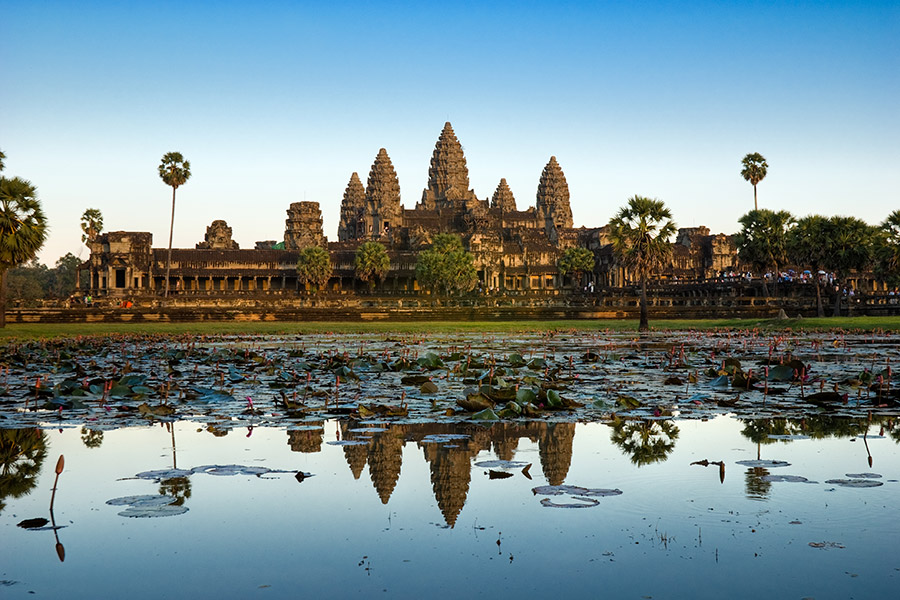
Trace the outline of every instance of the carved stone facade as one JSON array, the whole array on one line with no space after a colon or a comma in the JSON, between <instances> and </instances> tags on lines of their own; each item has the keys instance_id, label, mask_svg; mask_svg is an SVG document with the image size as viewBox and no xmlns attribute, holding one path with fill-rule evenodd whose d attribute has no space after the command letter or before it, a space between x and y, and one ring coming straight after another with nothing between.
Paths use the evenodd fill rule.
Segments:
<instances>
[{"instance_id":1,"label":"carved stone facade","mask_svg":"<svg viewBox=\"0 0 900 600\"><path fill-rule=\"evenodd\" d=\"M297 202L291 204L287 212L288 217L285 223L284 250L297 250L309 246L326 246L327 240L323 233L323 224L321 212L318 202Z\"/></svg>"},{"instance_id":2,"label":"carved stone facade","mask_svg":"<svg viewBox=\"0 0 900 600\"><path fill-rule=\"evenodd\" d=\"M239 249L239 245L232 239L232 228L228 226L226 221L222 220L215 220L207 229L204 241L197 244L195 249Z\"/></svg>"},{"instance_id":3,"label":"carved stone facade","mask_svg":"<svg viewBox=\"0 0 900 600\"><path fill-rule=\"evenodd\" d=\"M337 241L329 243L324 234L320 207L318 202L294 202L288 207L283 242L257 242L255 250L240 250L232 238L231 228L223 221L213 221L196 250L172 249L171 289L178 293L222 294L232 292L299 290L296 269L298 251L311 245L328 248L335 269L328 290L355 289L358 284L353 263L356 250L364 242L375 239L386 245L391 260L390 271L379 287L386 292L411 292L419 289L414 273L418 251L428 247L437 233L459 234L466 249L474 255L482 291L517 292L538 290L553 293L574 285L570 278L560 276L556 263L567 248L584 247L595 253L597 269L585 278L599 285L622 286L632 282L632 275L615 261L609 243L607 227L574 228L568 183L558 160L552 155L539 178L534 205L519 211L514 195L504 177L490 198L480 199L470 187L468 168L463 148L450 123L445 124L436 142L427 173L427 183L420 201L410 210L401 205L400 182L387 151L381 147L371 167L365 188L356 171L351 175L341 202ZM120 294L153 293L165 287L165 250L151 248L151 234L138 232L111 232L91 242L90 277L85 287L96 293ZM706 227L679 230L670 266L660 275L665 278L705 278L721 271L738 270L733 239L722 234L712 236Z\"/></svg>"}]
</instances>

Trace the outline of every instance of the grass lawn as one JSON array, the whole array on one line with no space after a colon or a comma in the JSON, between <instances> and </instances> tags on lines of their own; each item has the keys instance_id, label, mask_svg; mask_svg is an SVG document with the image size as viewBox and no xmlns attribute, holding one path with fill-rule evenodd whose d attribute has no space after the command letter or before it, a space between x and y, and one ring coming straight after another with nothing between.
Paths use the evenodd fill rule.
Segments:
<instances>
[{"instance_id":1,"label":"grass lawn","mask_svg":"<svg viewBox=\"0 0 900 600\"><path fill-rule=\"evenodd\" d=\"M441 322L210 322L172 323L11 324L0 330L0 342L15 338L41 338L120 334L201 334L205 335L228 334L277 334L396 332L401 333L482 332L512 332L567 329L586 330L637 331L638 320L585 320L482 322L475 321ZM900 317L840 317L842 318L765 319L650 320L652 330L729 329L754 329L818 331L836 329L863 331L900 331Z\"/></svg>"}]
</instances>

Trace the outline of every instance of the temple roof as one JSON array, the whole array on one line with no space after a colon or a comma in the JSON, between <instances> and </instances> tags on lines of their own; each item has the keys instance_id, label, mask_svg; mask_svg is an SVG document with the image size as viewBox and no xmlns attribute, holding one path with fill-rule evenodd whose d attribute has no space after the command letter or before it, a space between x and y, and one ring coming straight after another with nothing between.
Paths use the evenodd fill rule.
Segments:
<instances>
[{"instance_id":1,"label":"temple roof","mask_svg":"<svg viewBox=\"0 0 900 600\"><path fill-rule=\"evenodd\" d=\"M385 149L381 148L378 153L370 171L365 192L367 201L374 204L377 208L399 206L400 202L400 192L398 176Z\"/></svg>"},{"instance_id":2,"label":"temple roof","mask_svg":"<svg viewBox=\"0 0 900 600\"><path fill-rule=\"evenodd\" d=\"M505 178L501 178L500 182L493 195L491 202L491 208L498 208L505 212L510 211L516 211L516 203L512 192L509 187Z\"/></svg>"},{"instance_id":3,"label":"temple roof","mask_svg":"<svg viewBox=\"0 0 900 600\"><path fill-rule=\"evenodd\" d=\"M433 191L438 198L445 198L449 189L454 187L459 193L464 194L469 190L469 180L466 162L462 147L455 134L450 123L446 122L442 131L435 145L428 173L429 178L428 188Z\"/></svg>"},{"instance_id":4,"label":"temple roof","mask_svg":"<svg viewBox=\"0 0 900 600\"><path fill-rule=\"evenodd\" d=\"M545 167L540 178L536 199L536 210L552 220L556 226L571 228L573 224L570 202L569 188L564 174L555 156L551 156L550 160Z\"/></svg>"}]
</instances>

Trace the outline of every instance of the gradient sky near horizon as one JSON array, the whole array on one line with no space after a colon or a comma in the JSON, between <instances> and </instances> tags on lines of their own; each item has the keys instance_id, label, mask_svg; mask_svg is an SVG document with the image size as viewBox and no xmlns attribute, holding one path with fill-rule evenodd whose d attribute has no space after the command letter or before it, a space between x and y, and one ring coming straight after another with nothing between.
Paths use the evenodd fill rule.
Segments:
<instances>
[{"instance_id":1,"label":"gradient sky near horizon","mask_svg":"<svg viewBox=\"0 0 900 600\"><path fill-rule=\"evenodd\" d=\"M0 1L0 147L7 155L5 176L22 176L36 184L52 230L39 259L50 265L68 251L86 258L78 222L86 207L101 209L107 230L151 231L157 248L167 246L172 192L156 174L163 153L180 150L191 163L193 176L177 193L174 246L194 247L213 219L226 219L242 248L252 248L256 240L282 239L288 204L303 200L320 202L326 236L335 241L342 194L353 171L364 181L380 147L386 148L397 170L404 207L413 208L426 185L429 160L444 122L450 120L465 150L471 186L480 198L490 197L502 176L507 179L520 209L533 205L541 170L554 154L568 177L575 226L601 226L634 194L663 199L680 227L706 225L714 232L735 233L738 218L753 207L752 187L740 177L740 158L752 151L766 156L770 173L759 186L760 208L786 209L795 214L851 214L876 225L900 205L900 2L525 2L46 2Z\"/></svg>"}]
</instances>

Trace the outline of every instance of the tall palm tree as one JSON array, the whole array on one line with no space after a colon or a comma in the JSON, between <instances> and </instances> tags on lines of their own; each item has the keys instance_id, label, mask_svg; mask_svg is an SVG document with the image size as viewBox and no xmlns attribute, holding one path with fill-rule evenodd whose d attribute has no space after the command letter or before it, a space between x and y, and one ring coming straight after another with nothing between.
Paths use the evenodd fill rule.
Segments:
<instances>
[{"instance_id":1,"label":"tall palm tree","mask_svg":"<svg viewBox=\"0 0 900 600\"><path fill-rule=\"evenodd\" d=\"M627 205L621 208L609 224L611 241L616 257L639 274L641 290L639 332L649 331L646 286L647 278L652 271L662 267L671 254L671 244L669 240L676 232L676 225L671 219L671 212L661 200L635 196L628 200Z\"/></svg>"},{"instance_id":2,"label":"tall palm tree","mask_svg":"<svg viewBox=\"0 0 900 600\"><path fill-rule=\"evenodd\" d=\"M180 152L169 152L164 155L158 169L161 178L165 184L171 186L173 190L170 232L166 268L165 297L168 296L170 284L169 279L174 222L176 191L178 187L184 184L191 177L190 162L185 160Z\"/></svg>"},{"instance_id":3,"label":"tall palm tree","mask_svg":"<svg viewBox=\"0 0 900 600\"><path fill-rule=\"evenodd\" d=\"M4 169L5 165L4 166L4 161L6 158L5 152L4 154L2 150L0 150L0 171L1 173Z\"/></svg>"},{"instance_id":4,"label":"tall palm tree","mask_svg":"<svg viewBox=\"0 0 900 600\"><path fill-rule=\"evenodd\" d=\"M829 231L823 242L826 248L826 268L834 272L837 280L846 279L852 271L861 271L871 266L873 258L875 242L877 237L876 229L856 217L834 216L829 221ZM840 316L840 304L841 294L835 291L833 315Z\"/></svg>"},{"instance_id":5,"label":"tall palm tree","mask_svg":"<svg viewBox=\"0 0 900 600\"><path fill-rule=\"evenodd\" d=\"M6 287L8 270L35 257L46 239L48 231L44 214L37 198L36 189L31 183L18 177L12 178L0 177L0 327L5 327Z\"/></svg>"},{"instance_id":6,"label":"tall palm tree","mask_svg":"<svg viewBox=\"0 0 900 600\"><path fill-rule=\"evenodd\" d=\"M99 209L88 208L82 215L80 225L83 232L82 239L82 243L90 243L103 231L103 218Z\"/></svg>"},{"instance_id":7,"label":"tall palm tree","mask_svg":"<svg viewBox=\"0 0 900 600\"><path fill-rule=\"evenodd\" d=\"M817 309L817 317L825 317L821 294L821 279L817 272L825 267L826 257L826 247L823 241L826 237L829 230L829 222L826 217L818 215L809 215L798 220L795 227L789 231L787 242L788 256L791 262L797 265L808 267L812 271L816 287Z\"/></svg>"},{"instance_id":8,"label":"tall palm tree","mask_svg":"<svg viewBox=\"0 0 900 600\"><path fill-rule=\"evenodd\" d=\"M757 194L757 184L765 178L768 166L765 158L760 153L748 153L742 160L743 168L741 172L742 177L753 185L754 193L754 209L758 211Z\"/></svg>"},{"instance_id":9,"label":"tall palm tree","mask_svg":"<svg viewBox=\"0 0 900 600\"><path fill-rule=\"evenodd\" d=\"M766 209L752 210L738 219L743 228L735 237L735 242L740 260L746 263L750 263L755 268L763 271L772 266L777 281L779 270L787 261L787 234L795 218L787 211L774 211ZM768 288L764 276L763 283L764 295L768 296Z\"/></svg>"}]
</instances>

